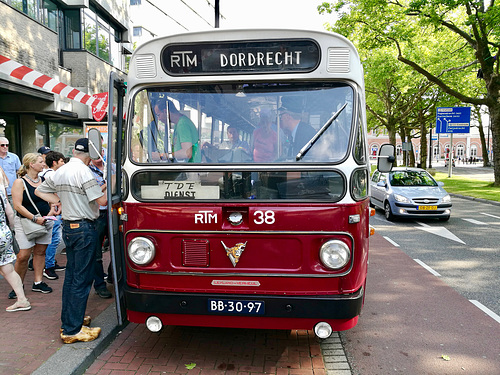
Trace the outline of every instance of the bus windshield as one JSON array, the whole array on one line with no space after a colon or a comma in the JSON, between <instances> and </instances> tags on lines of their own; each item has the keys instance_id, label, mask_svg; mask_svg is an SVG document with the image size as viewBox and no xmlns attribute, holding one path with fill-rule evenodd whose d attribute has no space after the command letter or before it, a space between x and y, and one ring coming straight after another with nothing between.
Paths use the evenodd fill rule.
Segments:
<instances>
[{"instance_id":1,"label":"bus windshield","mask_svg":"<svg viewBox=\"0 0 500 375\"><path fill-rule=\"evenodd\" d=\"M165 163L225 164L230 163L337 163L346 158L353 125L354 89L345 83L310 82L306 83L239 82L216 84L189 84L149 88L137 92L132 100L133 106L130 155L133 162L138 164Z\"/></svg>"}]
</instances>

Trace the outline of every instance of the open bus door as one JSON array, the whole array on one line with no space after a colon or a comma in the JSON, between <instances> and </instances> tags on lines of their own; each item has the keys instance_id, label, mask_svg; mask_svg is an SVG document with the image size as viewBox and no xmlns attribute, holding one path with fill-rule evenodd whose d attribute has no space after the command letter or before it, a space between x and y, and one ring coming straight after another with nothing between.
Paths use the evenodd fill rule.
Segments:
<instances>
[{"instance_id":1,"label":"open bus door","mask_svg":"<svg viewBox=\"0 0 500 375\"><path fill-rule=\"evenodd\" d=\"M111 72L110 76L108 110L108 132L107 155L107 170L108 182L107 197L108 203L107 208L108 212L109 240L111 255L112 272L118 323L120 325L124 324L126 320L124 295L123 290L125 283L125 260L123 256L123 238L119 230L120 222L120 214L118 211L122 198L122 172L121 168L123 153L123 126L124 122L123 107L125 92L125 83L120 79L116 73Z\"/></svg>"}]
</instances>

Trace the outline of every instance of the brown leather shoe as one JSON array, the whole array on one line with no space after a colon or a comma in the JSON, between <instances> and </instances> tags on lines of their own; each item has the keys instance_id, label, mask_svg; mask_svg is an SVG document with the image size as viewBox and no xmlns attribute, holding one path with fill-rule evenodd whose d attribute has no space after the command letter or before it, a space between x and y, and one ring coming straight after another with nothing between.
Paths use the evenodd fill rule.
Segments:
<instances>
[{"instance_id":1,"label":"brown leather shoe","mask_svg":"<svg viewBox=\"0 0 500 375\"><path fill-rule=\"evenodd\" d=\"M65 335L61 332L60 336L62 340L65 344L70 344L76 342L87 342L95 340L98 336L98 333L97 335L93 335L92 333L81 330L80 332L74 335Z\"/></svg>"}]
</instances>

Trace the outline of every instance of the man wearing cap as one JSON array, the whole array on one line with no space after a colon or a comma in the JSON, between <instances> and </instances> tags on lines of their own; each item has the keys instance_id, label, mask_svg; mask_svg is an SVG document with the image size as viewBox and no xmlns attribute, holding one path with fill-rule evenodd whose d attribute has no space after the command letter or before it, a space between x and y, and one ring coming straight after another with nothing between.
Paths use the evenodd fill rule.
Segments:
<instances>
[{"instance_id":1,"label":"man wearing cap","mask_svg":"<svg viewBox=\"0 0 500 375\"><path fill-rule=\"evenodd\" d=\"M9 185L6 189L9 200L12 206L11 188L13 184L17 177L16 173L21 166L20 158L15 154L9 151L9 140L4 137L0 137L0 166L4 171L9 181Z\"/></svg>"},{"instance_id":2,"label":"man wearing cap","mask_svg":"<svg viewBox=\"0 0 500 375\"><path fill-rule=\"evenodd\" d=\"M280 116L280 123L282 127L289 135L289 141L291 143L287 157L295 157L306 143L313 138L316 132L310 125L301 121L302 117L301 110L302 112L302 100L298 97L283 97L281 107L279 108Z\"/></svg>"},{"instance_id":3,"label":"man wearing cap","mask_svg":"<svg viewBox=\"0 0 500 375\"><path fill-rule=\"evenodd\" d=\"M63 221L63 238L65 242L67 255L66 274L63 288L61 317L62 325L61 339L67 344L79 341L92 341L99 336L101 328L90 328L83 325L86 307L94 275L96 231L95 222L99 215L99 205L107 205L107 199L88 166L91 160L89 153L88 139L82 138L76 141L73 156L68 163L64 165L51 175L36 189L35 194L50 203L60 207Z\"/></svg>"},{"instance_id":4,"label":"man wearing cap","mask_svg":"<svg viewBox=\"0 0 500 375\"><path fill-rule=\"evenodd\" d=\"M46 162L46 157L49 152L51 152L51 150L50 148L46 146L43 146L39 148L37 152L43 157L43 162L44 160L45 165L43 169L39 174L39 176L43 177L44 175L49 169Z\"/></svg>"}]
</instances>

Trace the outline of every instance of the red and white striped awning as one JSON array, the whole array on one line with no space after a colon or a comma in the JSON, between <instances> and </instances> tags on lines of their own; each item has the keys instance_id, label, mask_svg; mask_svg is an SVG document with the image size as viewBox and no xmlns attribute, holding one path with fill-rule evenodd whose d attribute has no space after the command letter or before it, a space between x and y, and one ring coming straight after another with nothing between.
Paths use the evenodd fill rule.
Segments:
<instances>
[{"instance_id":1,"label":"red and white striped awning","mask_svg":"<svg viewBox=\"0 0 500 375\"><path fill-rule=\"evenodd\" d=\"M101 121L107 109L108 99L107 93L96 94L92 96L85 93L48 76L14 61L0 54L0 72L5 74L11 77L16 78L30 85L39 87L50 92L84 104L92 107L94 118L96 113L102 113L102 117L96 121Z\"/></svg>"}]
</instances>

